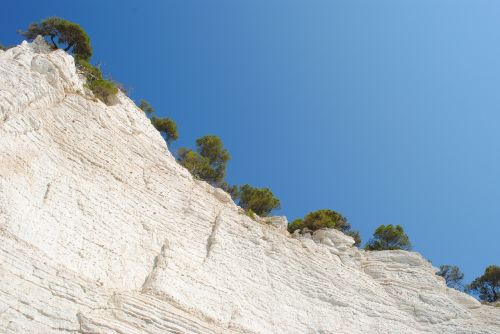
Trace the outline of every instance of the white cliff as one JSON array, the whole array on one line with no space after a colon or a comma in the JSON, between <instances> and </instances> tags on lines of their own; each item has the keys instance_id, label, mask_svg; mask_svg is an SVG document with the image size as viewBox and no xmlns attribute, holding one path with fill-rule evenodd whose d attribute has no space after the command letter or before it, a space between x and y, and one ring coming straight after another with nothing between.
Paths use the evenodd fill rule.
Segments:
<instances>
[{"instance_id":1,"label":"white cliff","mask_svg":"<svg viewBox=\"0 0 500 334\"><path fill-rule=\"evenodd\" d=\"M442 279L435 275L432 265L417 253L400 251L365 252L353 247L352 239L335 230L322 230L309 237L292 236L282 229L283 219L255 221L243 214L224 192L195 179L175 161L159 134L132 101L120 93L113 105L108 106L92 98L75 69L73 58L61 50L50 52L40 40L0 52L0 333L359 333L500 333L500 309L481 305L471 297L446 287Z\"/></svg>"}]
</instances>

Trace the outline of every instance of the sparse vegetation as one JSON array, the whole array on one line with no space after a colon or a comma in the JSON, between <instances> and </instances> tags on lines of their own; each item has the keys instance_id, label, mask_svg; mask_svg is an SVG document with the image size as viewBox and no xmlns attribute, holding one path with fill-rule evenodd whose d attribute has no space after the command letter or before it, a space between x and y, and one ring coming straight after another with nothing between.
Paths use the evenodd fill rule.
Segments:
<instances>
[{"instance_id":1,"label":"sparse vegetation","mask_svg":"<svg viewBox=\"0 0 500 334\"><path fill-rule=\"evenodd\" d=\"M494 265L489 265L485 270L484 274L472 281L470 285L467 286L467 291L477 294L481 300L487 302L492 303L496 302L500 300L500 266Z\"/></svg>"},{"instance_id":2,"label":"sparse vegetation","mask_svg":"<svg viewBox=\"0 0 500 334\"><path fill-rule=\"evenodd\" d=\"M402 226L398 225L394 226L391 224L387 225L380 225L375 231L372 239L365 245L365 249L370 251L391 250L411 250L411 244L409 238L405 233Z\"/></svg>"},{"instance_id":3,"label":"sparse vegetation","mask_svg":"<svg viewBox=\"0 0 500 334\"><path fill-rule=\"evenodd\" d=\"M449 265L442 265L439 267L439 271L435 274L444 278L447 285L449 287L459 290L463 290L463 286L462 282L464 277L464 275L459 268L460 267Z\"/></svg>"}]
</instances>

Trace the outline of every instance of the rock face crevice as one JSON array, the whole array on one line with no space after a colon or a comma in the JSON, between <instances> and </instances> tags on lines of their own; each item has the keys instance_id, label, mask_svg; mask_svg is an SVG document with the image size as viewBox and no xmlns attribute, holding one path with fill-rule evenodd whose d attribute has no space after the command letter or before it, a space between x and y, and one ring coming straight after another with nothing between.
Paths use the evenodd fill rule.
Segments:
<instances>
[{"instance_id":1,"label":"rock face crevice","mask_svg":"<svg viewBox=\"0 0 500 334\"><path fill-rule=\"evenodd\" d=\"M500 309L481 305L472 297L447 288L430 263L417 253L400 251L366 252L353 247L353 239L335 230L323 230L310 235L290 235L285 231L286 217L252 220L234 204L228 194L192 177L171 155L163 139L133 102L120 93L111 107L91 97L76 69L73 58L61 50L50 51L40 39L0 52L0 333L377 333L500 333Z\"/></svg>"}]
</instances>

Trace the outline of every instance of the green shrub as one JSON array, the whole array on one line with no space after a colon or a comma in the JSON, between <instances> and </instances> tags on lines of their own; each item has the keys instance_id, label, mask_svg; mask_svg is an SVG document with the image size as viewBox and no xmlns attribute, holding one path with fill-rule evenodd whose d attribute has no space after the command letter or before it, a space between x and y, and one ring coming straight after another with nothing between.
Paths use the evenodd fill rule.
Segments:
<instances>
[{"instance_id":1,"label":"green shrub","mask_svg":"<svg viewBox=\"0 0 500 334\"><path fill-rule=\"evenodd\" d=\"M270 214L272 210L276 209L280 207L280 202L268 188L255 188L247 184L244 185L239 188L239 204L243 209L252 211L254 213L260 216L266 216Z\"/></svg>"},{"instance_id":2,"label":"green shrub","mask_svg":"<svg viewBox=\"0 0 500 334\"><path fill-rule=\"evenodd\" d=\"M80 59L76 59L76 65L86 79L86 83L87 87L91 90L96 97L105 103L109 103L109 97L116 94L118 91L116 84L111 80L107 80L103 78L102 71L97 67L91 64L86 60Z\"/></svg>"},{"instance_id":3,"label":"green shrub","mask_svg":"<svg viewBox=\"0 0 500 334\"><path fill-rule=\"evenodd\" d=\"M85 77L87 81L87 83L89 83L96 80L102 80L103 78L102 71L97 67L92 65L86 60L80 59L76 59L75 64L76 62L76 67L80 70Z\"/></svg>"},{"instance_id":4,"label":"green shrub","mask_svg":"<svg viewBox=\"0 0 500 334\"><path fill-rule=\"evenodd\" d=\"M248 210L245 210L245 214L249 217L254 220L256 220L256 216L254 212L250 209L246 209Z\"/></svg>"},{"instance_id":5,"label":"green shrub","mask_svg":"<svg viewBox=\"0 0 500 334\"><path fill-rule=\"evenodd\" d=\"M303 218L296 219L289 224L287 228L290 233L293 233L297 230L307 229L311 231L315 231L324 228L331 228L339 230L345 234L351 236L355 241L354 245L358 247L361 243L361 239L359 231L355 231L351 230L351 227L346 218L336 211L327 209L311 212Z\"/></svg>"},{"instance_id":6,"label":"green shrub","mask_svg":"<svg viewBox=\"0 0 500 334\"><path fill-rule=\"evenodd\" d=\"M19 32L29 40L34 40L39 35L43 36L55 49L62 48L66 51L74 54L75 58L89 61L92 55L92 49L90 43L90 38L80 25L58 17L50 17L38 23L31 23L26 31Z\"/></svg>"},{"instance_id":7,"label":"green shrub","mask_svg":"<svg viewBox=\"0 0 500 334\"><path fill-rule=\"evenodd\" d=\"M294 233L296 230L300 230L303 229L303 219L299 218L300 219L295 219L295 220L288 224L287 228L290 233Z\"/></svg>"},{"instance_id":8,"label":"green shrub","mask_svg":"<svg viewBox=\"0 0 500 334\"><path fill-rule=\"evenodd\" d=\"M205 180L211 173L210 160L209 162L208 158L203 157L198 153L186 148L180 148L178 151L178 160L185 168L189 170L192 175L197 178Z\"/></svg>"},{"instance_id":9,"label":"green shrub","mask_svg":"<svg viewBox=\"0 0 500 334\"><path fill-rule=\"evenodd\" d=\"M184 148L179 149L178 154L178 162L185 167L196 177L206 181L214 186L220 187L224 182L227 162L231 158L228 152L223 146L221 139L217 136L211 135L207 135L196 140L197 152Z\"/></svg>"},{"instance_id":10,"label":"green shrub","mask_svg":"<svg viewBox=\"0 0 500 334\"><path fill-rule=\"evenodd\" d=\"M315 231L324 228L332 228L337 229L343 232L346 232L350 230L350 225L347 221L347 219L337 212L333 210L324 209L315 211L308 214L302 219L294 221L289 229L293 230L306 228L312 231Z\"/></svg>"},{"instance_id":11,"label":"green shrub","mask_svg":"<svg viewBox=\"0 0 500 334\"><path fill-rule=\"evenodd\" d=\"M373 251L386 250L395 250L399 249L404 250L411 250L411 244L408 236L404 232L402 226L398 225L394 226L391 224L387 225L380 225L375 231L372 239L365 245L365 249Z\"/></svg>"},{"instance_id":12,"label":"green shrub","mask_svg":"<svg viewBox=\"0 0 500 334\"><path fill-rule=\"evenodd\" d=\"M178 139L178 135L176 123L171 119L169 118L158 118L154 116L150 119L153 125L162 135L168 144Z\"/></svg>"}]
</instances>

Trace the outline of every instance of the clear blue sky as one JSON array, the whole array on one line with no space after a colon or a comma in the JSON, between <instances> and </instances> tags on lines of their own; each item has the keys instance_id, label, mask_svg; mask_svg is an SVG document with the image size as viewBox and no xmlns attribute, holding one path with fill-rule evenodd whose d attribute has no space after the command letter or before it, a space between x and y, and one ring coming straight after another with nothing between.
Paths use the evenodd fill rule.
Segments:
<instances>
[{"instance_id":1,"label":"clear blue sky","mask_svg":"<svg viewBox=\"0 0 500 334\"><path fill-rule=\"evenodd\" d=\"M80 23L90 35L95 52L93 61L102 63L105 71L131 89L131 98L149 100L161 115L177 120L181 138L173 147L192 146L196 138L206 134L217 134L221 137L232 155L228 171L228 181L270 187L282 201L281 213L291 220L316 209L331 208L343 213L366 241L379 224L403 224L415 248L435 264L457 264L462 268L468 281L481 274L486 266L500 263L500 40L500 1L420 0L311 1L307 0L197 1L42 1L5 1L0 26L0 43L17 43L22 39L14 32L34 21L54 14Z\"/></svg>"}]
</instances>

